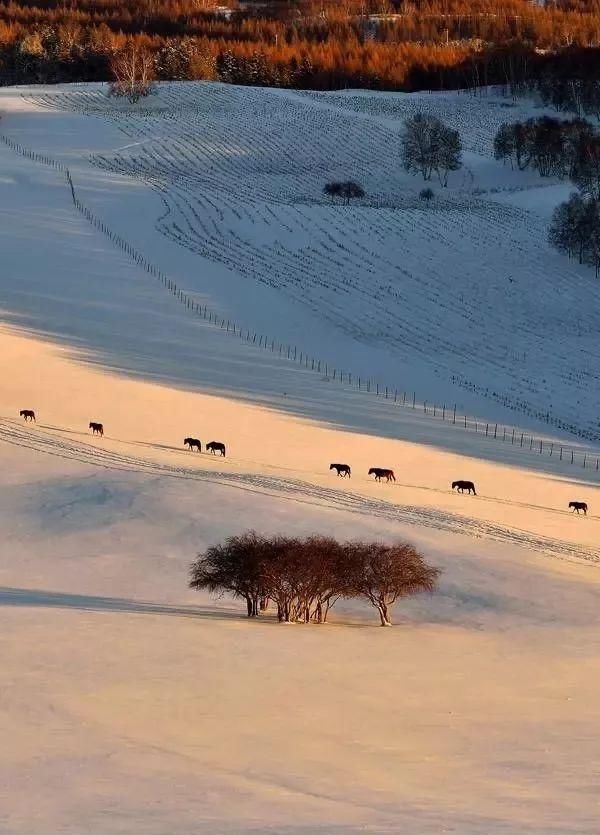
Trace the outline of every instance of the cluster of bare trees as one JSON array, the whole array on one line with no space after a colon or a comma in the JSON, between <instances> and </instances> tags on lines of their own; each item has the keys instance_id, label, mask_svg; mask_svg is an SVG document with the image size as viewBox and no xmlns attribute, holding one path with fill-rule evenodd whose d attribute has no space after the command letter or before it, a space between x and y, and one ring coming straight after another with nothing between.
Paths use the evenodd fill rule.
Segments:
<instances>
[{"instance_id":1,"label":"cluster of bare trees","mask_svg":"<svg viewBox=\"0 0 600 835\"><path fill-rule=\"evenodd\" d=\"M549 242L557 249L572 258L576 258L580 264L587 264L595 268L597 277L600 272L600 202L598 198L576 192L572 194L569 200L561 204L555 209L549 231Z\"/></svg>"},{"instance_id":2,"label":"cluster of bare trees","mask_svg":"<svg viewBox=\"0 0 600 835\"><path fill-rule=\"evenodd\" d=\"M331 197L332 202L337 197L342 198L345 204L348 205L351 199L361 198L365 196L365 192L361 185L353 181L348 181L340 182L335 181L327 183L322 190L327 196Z\"/></svg>"},{"instance_id":3,"label":"cluster of bare trees","mask_svg":"<svg viewBox=\"0 0 600 835\"><path fill-rule=\"evenodd\" d=\"M144 97L148 96L153 90L155 77L155 60L153 55L145 48L133 40L129 40L123 48L113 55L110 65L112 80L109 87L109 96L124 97L133 103Z\"/></svg>"},{"instance_id":4,"label":"cluster of bare trees","mask_svg":"<svg viewBox=\"0 0 600 835\"><path fill-rule=\"evenodd\" d=\"M190 587L219 594L229 594L246 601L248 617L256 617L273 602L280 622L324 623L333 605L342 598L363 598L377 609L382 627L391 625L391 608L398 599L420 592L434 590L440 571L429 566L414 547L406 543L386 544L378 542L351 541L342 543L330 537L316 535L307 537L265 536L252 531L228 538L224 543L210 547L194 561L191 567Z\"/></svg>"},{"instance_id":5,"label":"cluster of bare trees","mask_svg":"<svg viewBox=\"0 0 600 835\"><path fill-rule=\"evenodd\" d=\"M509 160L521 170L531 168L538 171L541 177L551 176L568 177L576 181L580 169L590 150L598 141L591 123L581 119L563 120L545 116L540 118L532 118L526 121L502 125L496 135L494 142L494 154L496 159Z\"/></svg>"},{"instance_id":6,"label":"cluster of bare trees","mask_svg":"<svg viewBox=\"0 0 600 835\"><path fill-rule=\"evenodd\" d=\"M437 117L420 113L406 120L401 138L403 164L406 171L420 173L426 181L430 180L433 172L437 173L441 186L447 186L449 172L458 170L461 166L462 145L459 132L448 127Z\"/></svg>"},{"instance_id":7,"label":"cluster of bare trees","mask_svg":"<svg viewBox=\"0 0 600 835\"><path fill-rule=\"evenodd\" d=\"M536 88L544 104L554 107L558 112L570 112L580 116L585 115L600 119L600 80L589 76L581 78L564 77L548 69L537 82Z\"/></svg>"},{"instance_id":8,"label":"cluster of bare trees","mask_svg":"<svg viewBox=\"0 0 600 835\"><path fill-rule=\"evenodd\" d=\"M540 118L501 126L494 140L494 152L496 159L509 160L521 170L528 168L536 169L541 176L568 177L578 190L565 202L559 205L554 212L547 238L553 247L584 264L594 266L597 276L600 272L600 137L589 122L580 118L561 120L545 116Z\"/></svg>"}]
</instances>

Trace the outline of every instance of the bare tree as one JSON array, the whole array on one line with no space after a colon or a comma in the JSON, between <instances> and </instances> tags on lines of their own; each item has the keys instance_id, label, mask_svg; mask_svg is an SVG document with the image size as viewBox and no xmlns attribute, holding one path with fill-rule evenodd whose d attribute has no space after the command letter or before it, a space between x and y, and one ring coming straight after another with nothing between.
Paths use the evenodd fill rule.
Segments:
<instances>
[{"instance_id":1,"label":"bare tree","mask_svg":"<svg viewBox=\"0 0 600 835\"><path fill-rule=\"evenodd\" d=\"M126 97L130 102L135 103L141 98L147 96L153 91L155 74L154 61L152 54L146 49L133 41L128 41L125 47L113 56L110 63L110 67L113 78L109 88L109 96Z\"/></svg>"},{"instance_id":2,"label":"bare tree","mask_svg":"<svg viewBox=\"0 0 600 835\"><path fill-rule=\"evenodd\" d=\"M402 135L402 158L405 171L421 173L425 181L430 180L433 172L437 173L442 186L447 186L448 172L458 170L461 166L461 142L459 133L449 128L436 117L421 113L417 114L406 121Z\"/></svg>"},{"instance_id":3,"label":"bare tree","mask_svg":"<svg viewBox=\"0 0 600 835\"><path fill-rule=\"evenodd\" d=\"M354 181L347 181L341 184L341 195L345 200L346 205L348 205L351 199L358 199L365 196L365 192L361 185L360 185Z\"/></svg>"},{"instance_id":4,"label":"bare tree","mask_svg":"<svg viewBox=\"0 0 600 835\"><path fill-rule=\"evenodd\" d=\"M215 545L208 548L205 553L199 555L191 567L189 586L193 588L221 594L227 592L246 601L248 618L258 616L261 600L266 597L265 565L268 559L269 541L252 530L239 536L231 536L221 545Z\"/></svg>"},{"instance_id":5,"label":"bare tree","mask_svg":"<svg viewBox=\"0 0 600 835\"><path fill-rule=\"evenodd\" d=\"M586 142L582 142L576 159L574 163L571 178L574 183L582 193L595 200L600 200L600 137L595 136Z\"/></svg>"},{"instance_id":6,"label":"bare tree","mask_svg":"<svg viewBox=\"0 0 600 835\"><path fill-rule=\"evenodd\" d=\"M391 626L390 609L398 599L421 592L434 590L440 571L428 565L414 547L405 543L391 545L375 542L371 543L355 542L347 545L348 562L351 567L353 592L365 598L378 610L382 626Z\"/></svg>"},{"instance_id":7,"label":"bare tree","mask_svg":"<svg viewBox=\"0 0 600 835\"><path fill-rule=\"evenodd\" d=\"M326 195L330 197L333 203L334 198L340 195L341 191L342 184L339 182L329 182L324 186L323 191Z\"/></svg>"}]
</instances>

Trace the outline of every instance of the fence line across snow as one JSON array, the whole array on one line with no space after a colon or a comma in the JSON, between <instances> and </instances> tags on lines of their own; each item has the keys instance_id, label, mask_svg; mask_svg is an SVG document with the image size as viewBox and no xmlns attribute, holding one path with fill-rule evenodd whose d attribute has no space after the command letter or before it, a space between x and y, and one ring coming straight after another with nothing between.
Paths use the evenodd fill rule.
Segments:
<instances>
[{"instance_id":1,"label":"fence line across snow","mask_svg":"<svg viewBox=\"0 0 600 835\"><path fill-rule=\"evenodd\" d=\"M28 149L0 133L0 141L16 153L35 162L50 166L65 177L74 207L94 228L101 232L148 274L155 278L186 308L209 323L258 348L268 351L323 376L324 381L332 381L384 399L393 404L451 424L458 427L529 452L535 452L568 464L600 471L600 452L576 450L558 442L539 438L506 425L478 420L457 412L457 404L438 404L418 399L415 391L400 390L338 368L301 350L295 345L287 344L240 326L236 322L216 314L195 300L120 235L116 233L78 198L69 168L48 156ZM553 417L550 413L534 410L525 403L512 401L500 394L477 386L454 375L451 382L461 387L492 399L506 407L526 414L555 427L592 441L600 438Z\"/></svg>"}]
</instances>

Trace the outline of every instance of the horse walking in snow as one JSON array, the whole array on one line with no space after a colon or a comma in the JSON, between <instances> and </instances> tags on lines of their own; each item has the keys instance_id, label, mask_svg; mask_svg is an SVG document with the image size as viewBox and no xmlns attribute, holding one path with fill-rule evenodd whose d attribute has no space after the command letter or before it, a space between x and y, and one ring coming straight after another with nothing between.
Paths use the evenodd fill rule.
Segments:
<instances>
[{"instance_id":1,"label":"horse walking in snow","mask_svg":"<svg viewBox=\"0 0 600 835\"><path fill-rule=\"evenodd\" d=\"M341 464L332 463L330 466L330 471L336 469L338 477L351 477L351 467L346 464Z\"/></svg>"},{"instance_id":2,"label":"horse walking in snow","mask_svg":"<svg viewBox=\"0 0 600 835\"><path fill-rule=\"evenodd\" d=\"M395 476L393 470L384 468L369 468L368 475L375 475L375 481L381 481L382 478L385 478L387 483L391 480L395 482L396 481Z\"/></svg>"},{"instance_id":3,"label":"horse walking in snow","mask_svg":"<svg viewBox=\"0 0 600 835\"><path fill-rule=\"evenodd\" d=\"M24 418L25 422L30 421L36 422L35 412L33 410L25 409L20 411L20 416Z\"/></svg>"},{"instance_id":4,"label":"horse walking in snow","mask_svg":"<svg viewBox=\"0 0 600 835\"><path fill-rule=\"evenodd\" d=\"M103 436L104 432L103 425L102 423L94 422L89 422L89 429L91 429L93 435L99 434L97 435Z\"/></svg>"},{"instance_id":5,"label":"horse walking in snow","mask_svg":"<svg viewBox=\"0 0 600 835\"><path fill-rule=\"evenodd\" d=\"M199 439L189 437L184 440L184 446L189 446L190 452L194 448L196 448L198 452L201 452L201 443Z\"/></svg>"},{"instance_id":6,"label":"horse walking in snow","mask_svg":"<svg viewBox=\"0 0 600 835\"><path fill-rule=\"evenodd\" d=\"M578 515L581 509L586 516L587 514L588 506L586 502L574 501L569 502L569 507L573 511L577 511Z\"/></svg>"},{"instance_id":7,"label":"horse walking in snow","mask_svg":"<svg viewBox=\"0 0 600 835\"><path fill-rule=\"evenodd\" d=\"M462 493L466 490L470 494L472 493L477 496L474 483L472 481L464 480L459 480L452 482L452 489L457 489L457 492Z\"/></svg>"},{"instance_id":8,"label":"horse walking in snow","mask_svg":"<svg viewBox=\"0 0 600 835\"><path fill-rule=\"evenodd\" d=\"M217 451L220 452L221 456L225 457L226 453L226 449L225 444L221 442L212 441L206 444L206 449L212 453L212 454L216 454Z\"/></svg>"}]
</instances>

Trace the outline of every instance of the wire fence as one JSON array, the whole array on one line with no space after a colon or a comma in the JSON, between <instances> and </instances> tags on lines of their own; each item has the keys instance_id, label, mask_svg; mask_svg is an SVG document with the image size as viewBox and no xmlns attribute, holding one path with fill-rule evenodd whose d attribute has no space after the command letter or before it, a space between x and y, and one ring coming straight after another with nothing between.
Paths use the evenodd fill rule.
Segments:
<instances>
[{"instance_id":1,"label":"wire fence","mask_svg":"<svg viewBox=\"0 0 600 835\"><path fill-rule=\"evenodd\" d=\"M258 333L216 313L197 301L120 235L115 232L79 199L68 167L48 156L24 147L10 138L0 134L0 141L16 153L34 162L50 166L65 177L74 207L94 228L102 233L149 275L159 281L172 296L194 315L249 344L318 374L327 382L333 382L382 399L394 406L408 409L432 419L436 419L520 450L546 456L560 462L590 470L600 471L600 450L576 449L559 442L520 431L516 427L472 418L458 412L456 403L438 403L418 398L416 392L384 385L370 377L355 374L314 356L295 345ZM600 436L556 418L549 413L533 409L526 403L476 385L455 374L451 379L455 385L493 400L507 408L524 414L559 429L592 441L599 440Z\"/></svg>"}]
</instances>

